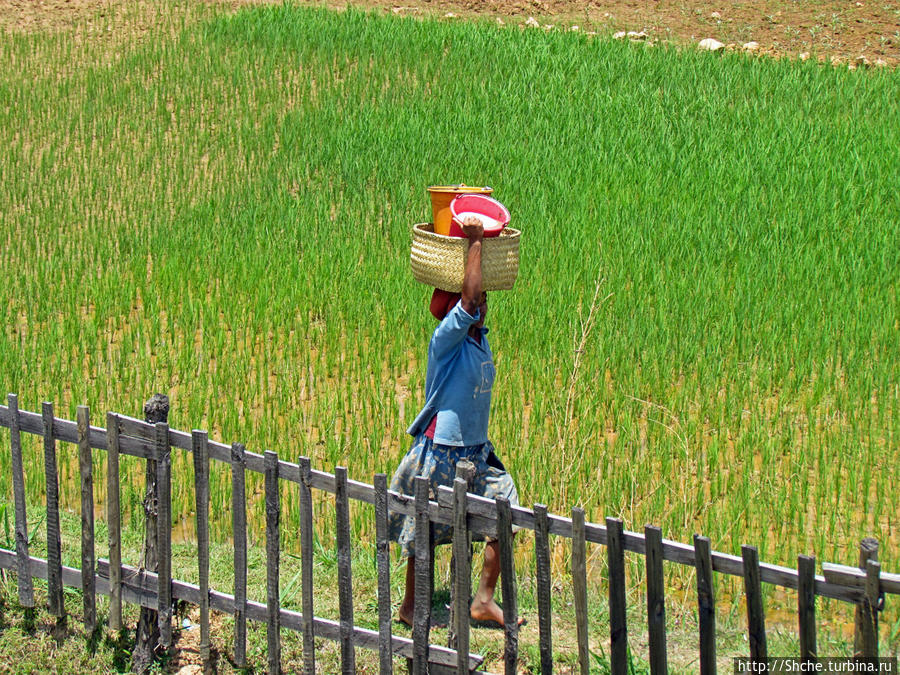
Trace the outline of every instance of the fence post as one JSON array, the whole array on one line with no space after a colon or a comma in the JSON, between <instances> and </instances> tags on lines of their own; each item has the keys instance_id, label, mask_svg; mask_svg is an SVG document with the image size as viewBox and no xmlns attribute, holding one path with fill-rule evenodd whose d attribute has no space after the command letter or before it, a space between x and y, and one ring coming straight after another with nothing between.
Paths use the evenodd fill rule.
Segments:
<instances>
[{"instance_id":1,"label":"fence post","mask_svg":"<svg viewBox=\"0 0 900 675\"><path fill-rule=\"evenodd\" d=\"M33 584L31 575L24 478L23 462L19 424L18 400L15 394L9 393L8 398L8 403L10 418L10 425L12 478L15 509L15 535L17 558L17 580L19 603L24 608L34 608Z\"/></svg>"},{"instance_id":2,"label":"fence post","mask_svg":"<svg viewBox=\"0 0 900 675\"><path fill-rule=\"evenodd\" d=\"M697 579L700 661L700 675L714 675L716 671L716 639L715 600L710 542L708 538L695 534L694 539L695 560Z\"/></svg>"},{"instance_id":3,"label":"fence post","mask_svg":"<svg viewBox=\"0 0 900 675\"><path fill-rule=\"evenodd\" d=\"M268 671L269 675L279 675L281 671L280 614L279 578L280 574L280 499L278 457L276 452L266 450L265 455L265 497L266 531L267 607L268 618L267 625Z\"/></svg>"},{"instance_id":4,"label":"fence post","mask_svg":"<svg viewBox=\"0 0 900 675\"><path fill-rule=\"evenodd\" d=\"M450 613L448 625L448 646L453 649L457 649L457 641L458 631L456 614L457 604L455 595L456 591L456 565L457 547L453 544L451 555L450 569L451 575L451 592ZM463 479L466 483L466 492L470 491L475 472L474 464L466 460L457 462L455 477ZM467 534L466 553L468 557L468 568L471 569L471 552Z\"/></svg>"},{"instance_id":5,"label":"fence post","mask_svg":"<svg viewBox=\"0 0 900 675\"><path fill-rule=\"evenodd\" d=\"M303 672L307 675L315 675L315 645L313 567L313 558L314 540L313 507L311 491L311 463L308 457L303 456L299 458L300 476L301 579L303 650Z\"/></svg>"},{"instance_id":6,"label":"fence post","mask_svg":"<svg viewBox=\"0 0 900 675\"><path fill-rule=\"evenodd\" d=\"M352 573L352 560L350 534L349 500L347 494L347 467L337 466L335 470L336 542L337 548L338 582L340 627L341 667L343 675L356 675L355 651L353 641L354 613L353 608Z\"/></svg>"},{"instance_id":7,"label":"fence post","mask_svg":"<svg viewBox=\"0 0 900 675\"><path fill-rule=\"evenodd\" d=\"M171 649L173 636L172 619L173 615L172 606L171 543L172 532L171 511L171 452L168 440L169 424L161 422L156 424L158 509L157 525L158 539L157 547L158 559L158 619L160 627L159 647L165 654Z\"/></svg>"},{"instance_id":8,"label":"fence post","mask_svg":"<svg viewBox=\"0 0 900 675\"><path fill-rule=\"evenodd\" d=\"M584 509L579 507L573 507L571 511L572 529L571 570L573 582L573 592L576 617L576 632L578 648L579 672L583 675L589 675L590 666L587 595L586 560L585 519Z\"/></svg>"},{"instance_id":9,"label":"fence post","mask_svg":"<svg viewBox=\"0 0 900 675\"><path fill-rule=\"evenodd\" d=\"M106 505L109 551L109 587L110 591L109 618L109 626L112 631L120 631L122 627L121 555L120 475L119 470L119 417L115 413L107 412L107 500Z\"/></svg>"},{"instance_id":10,"label":"fence post","mask_svg":"<svg viewBox=\"0 0 900 675\"><path fill-rule=\"evenodd\" d=\"M247 607L247 537L245 483L245 447L236 441L231 447L232 499L232 514L234 545L234 657L236 666L243 669L246 665L247 621L246 613Z\"/></svg>"},{"instance_id":11,"label":"fence post","mask_svg":"<svg viewBox=\"0 0 900 675\"><path fill-rule=\"evenodd\" d=\"M157 463L153 457L147 459L145 474L146 488L144 502L144 538L141 567L148 571L155 572L158 568L158 556L157 547L158 537L157 524L158 508ZM132 655L132 669L139 674L146 672L154 657L154 651L159 639L158 612L150 608L141 607L137 629L135 646ZM167 395L155 394L144 405L145 422L152 424L168 421L169 401Z\"/></svg>"},{"instance_id":12,"label":"fence post","mask_svg":"<svg viewBox=\"0 0 900 675\"><path fill-rule=\"evenodd\" d=\"M874 598L870 592L870 585L867 577L866 594L865 599L855 607L855 617L854 656L876 657L878 653L878 632L877 585ZM879 542L873 538L867 537L860 542L859 566L869 577L870 573L868 567L870 562L877 563Z\"/></svg>"},{"instance_id":13,"label":"fence post","mask_svg":"<svg viewBox=\"0 0 900 675\"><path fill-rule=\"evenodd\" d=\"M647 524L645 530L646 551L647 599L648 626L650 665L652 675L661 675L668 672L667 665L665 612L665 586L664 577L662 537L661 529Z\"/></svg>"},{"instance_id":14,"label":"fence post","mask_svg":"<svg viewBox=\"0 0 900 675\"><path fill-rule=\"evenodd\" d=\"M505 675L515 675L517 671L518 651L518 619L517 588L514 562L512 516L509 500L505 497L497 496L495 500L497 511L497 531L501 573L501 587L503 602L505 644L504 653Z\"/></svg>"},{"instance_id":15,"label":"fence post","mask_svg":"<svg viewBox=\"0 0 900 675\"><path fill-rule=\"evenodd\" d=\"M77 432L79 455L79 469L81 485L81 569L83 600L84 623L86 632L91 635L96 627L96 598L94 536L94 512L92 458L92 452L90 444L90 416L88 406L77 406Z\"/></svg>"},{"instance_id":16,"label":"fence post","mask_svg":"<svg viewBox=\"0 0 900 675\"><path fill-rule=\"evenodd\" d=\"M389 522L387 493L388 489L386 473L379 473L374 476L373 483L375 498L376 541L376 555L378 575L377 589L379 624L379 653L380 675L392 675L393 670L392 657L392 637L390 591L390 573Z\"/></svg>"},{"instance_id":17,"label":"fence post","mask_svg":"<svg viewBox=\"0 0 900 675\"><path fill-rule=\"evenodd\" d=\"M798 559L798 615L799 623L800 657L808 662L817 657L815 611L815 557L800 555Z\"/></svg>"},{"instance_id":18,"label":"fence post","mask_svg":"<svg viewBox=\"0 0 900 675\"><path fill-rule=\"evenodd\" d=\"M42 413L44 444L45 477L47 501L47 559L48 601L50 613L62 620L65 616L62 577L60 520L59 515L59 489L56 454L56 447L53 429L54 415L52 402L43 402Z\"/></svg>"},{"instance_id":19,"label":"fence post","mask_svg":"<svg viewBox=\"0 0 900 675\"><path fill-rule=\"evenodd\" d=\"M742 549L742 555L744 570L744 582L747 606L748 626L748 638L751 658L753 662L764 666L767 656L767 646L758 553L756 547L744 545Z\"/></svg>"},{"instance_id":20,"label":"fence post","mask_svg":"<svg viewBox=\"0 0 900 675\"><path fill-rule=\"evenodd\" d=\"M607 547L609 571L610 645L610 652L611 672L615 675L626 675L628 668L628 657L625 580L624 539L623 524L620 519L608 517L606 522L608 541Z\"/></svg>"},{"instance_id":21,"label":"fence post","mask_svg":"<svg viewBox=\"0 0 900 675\"><path fill-rule=\"evenodd\" d=\"M539 642L540 666L542 675L551 675L553 671L552 645L551 608L551 576L549 546L549 519L546 505L536 503L533 508L535 519L534 541L535 545L537 596L539 632Z\"/></svg>"},{"instance_id":22,"label":"fence post","mask_svg":"<svg viewBox=\"0 0 900 675\"><path fill-rule=\"evenodd\" d=\"M200 602L200 624L201 636L199 649L204 673L211 673L210 651L209 576L209 480L208 437L206 432L194 430L192 434L192 446L195 481L196 519L198 555L198 576L201 595Z\"/></svg>"}]
</instances>

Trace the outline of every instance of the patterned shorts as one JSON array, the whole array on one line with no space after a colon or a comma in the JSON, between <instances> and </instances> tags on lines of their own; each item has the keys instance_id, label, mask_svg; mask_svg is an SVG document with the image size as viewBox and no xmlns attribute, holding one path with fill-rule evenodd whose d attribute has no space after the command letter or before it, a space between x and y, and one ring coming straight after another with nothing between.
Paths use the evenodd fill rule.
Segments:
<instances>
[{"instance_id":1,"label":"patterned shorts","mask_svg":"<svg viewBox=\"0 0 900 675\"><path fill-rule=\"evenodd\" d=\"M517 489L510 475L495 454L493 445L489 441L481 445L460 447L436 444L423 433L415 438L411 448L402 460L391 481L390 489L405 495L414 496L414 480L418 475L430 480L430 498L435 501L438 486L451 486L455 477L457 461L467 460L475 464L475 476L469 492L491 499L501 496L506 497L512 505L518 505ZM414 556L415 518L401 513L390 513L390 539L401 544L403 557ZM434 523L434 545L449 544L452 540L452 525ZM484 540L483 536L473 533L473 540Z\"/></svg>"}]
</instances>

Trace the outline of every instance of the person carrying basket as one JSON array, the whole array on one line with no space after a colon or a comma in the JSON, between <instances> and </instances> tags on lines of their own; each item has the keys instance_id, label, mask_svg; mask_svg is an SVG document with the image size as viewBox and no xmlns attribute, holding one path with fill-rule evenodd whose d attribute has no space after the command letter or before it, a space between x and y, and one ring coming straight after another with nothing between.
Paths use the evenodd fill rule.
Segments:
<instances>
[{"instance_id":1,"label":"person carrying basket","mask_svg":"<svg viewBox=\"0 0 900 675\"><path fill-rule=\"evenodd\" d=\"M461 294L435 289L430 306L431 313L440 321L429 342L425 389L426 403L407 431L415 440L391 479L390 489L413 497L415 477L422 476L430 481L431 499L436 500L437 486L452 486L458 461L470 461L476 471L468 491L487 498L506 497L512 505L518 505L518 493L513 480L496 454L487 434L492 389L495 372L492 354L484 325L487 312L487 296L482 286L482 244L484 229L480 219L470 216L463 221L462 229L469 242ZM500 571L499 547L497 540L487 540L479 585L470 606L470 615L473 620L503 625L503 613L493 597ZM390 538L400 544L403 556L407 558L405 593L398 612L398 619L412 627L415 595L415 518L401 513L392 513L390 517ZM451 543L452 526L434 523L434 545Z\"/></svg>"}]
</instances>

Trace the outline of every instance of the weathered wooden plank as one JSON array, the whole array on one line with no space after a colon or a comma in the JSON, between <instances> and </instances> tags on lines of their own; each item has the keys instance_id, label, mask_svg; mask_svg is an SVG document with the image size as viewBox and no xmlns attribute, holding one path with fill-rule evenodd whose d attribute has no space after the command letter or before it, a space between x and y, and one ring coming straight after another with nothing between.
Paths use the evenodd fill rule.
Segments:
<instances>
[{"instance_id":1,"label":"weathered wooden plank","mask_svg":"<svg viewBox=\"0 0 900 675\"><path fill-rule=\"evenodd\" d=\"M863 644L864 656L874 658L879 656L879 614L881 601L879 589L880 563L870 558L867 562L867 585L865 591L866 597L865 601L866 609L872 620L871 633L867 635Z\"/></svg>"},{"instance_id":2,"label":"weathered wooden plank","mask_svg":"<svg viewBox=\"0 0 900 675\"><path fill-rule=\"evenodd\" d=\"M696 559L700 659L699 660L701 675L714 675L716 671L716 637L715 614L715 599L713 581L713 572L709 538L694 534L694 547Z\"/></svg>"},{"instance_id":3,"label":"weathered wooden plank","mask_svg":"<svg viewBox=\"0 0 900 675\"><path fill-rule=\"evenodd\" d=\"M355 654L352 639L354 620L350 531L349 502L347 495L347 468L339 466L335 468L336 488L335 498L336 516L336 535L340 623L341 627L341 666L343 675L356 675Z\"/></svg>"},{"instance_id":4,"label":"weathered wooden plank","mask_svg":"<svg viewBox=\"0 0 900 675\"><path fill-rule=\"evenodd\" d=\"M542 675L548 675L553 672L552 637L551 598L550 596L552 580L550 567L549 544L549 525L546 505L540 504L534 504L535 522L535 544L536 574L539 634L539 650Z\"/></svg>"},{"instance_id":5,"label":"weathered wooden plank","mask_svg":"<svg viewBox=\"0 0 900 675\"><path fill-rule=\"evenodd\" d=\"M19 429L19 421L18 400L16 394L8 393L8 414L11 448L11 462L15 517L15 535L17 558L17 584L19 605L28 608L34 607L34 599L32 578L30 568L30 561L26 503L21 435Z\"/></svg>"},{"instance_id":6,"label":"weathered wooden plank","mask_svg":"<svg viewBox=\"0 0 900 675\"><path fill-rule=\"evenodd\" d=\"M767 658L767 644L765 628L765 622L761 584L759 572L759 559L756 547L745 545L741 547L745 573L744 578L744 584L747 606L748 628L748 638L751 660L757 664L764 665Z\"/></svg>"},{"instance_id":7,"label":"weathered wooden plank","mask_svg":"<svg viewBox=\"0 0 900 675\"><path fill-rule=\"evenodd\" d=\"M65 615L62 578L60 520L59 511L59 492L55 436L53 430L53 403L43 402L42 407L44 446L45 482L47 499L46 514L48 565L48 606L51 614L61 618Z\"/></svg>"},{"instance_id":8,"label":"weathered wooden plank","mask_svg":"<svg viewBox=\"0 0 900 675\"><path fill-rule=\"evenodd\" d=\"M76 415L78 430L79 467L81 494L81 558L83 609L85 632L92 634L97 625L96 608L96 592L94 580L95 552L94 510L93 487L92 453L88 437L90 426L90 417L89 408L85 406L78 406Z\"/></svg>"},{"instance_id":9,"label":"weathered wooden plank","mask_svg":"<svg viewBox=\"0 0 900 675\"><path fill-rule=\"evenodd\" d=\"M606 523L608 537L607 554L609 573L610 642L610 658L611 674L616 675L626 675L628 670L628 648L625 598L626 594L625 583L624 536L622 520L608 517Z\"/></svg>"},{"instance_id":10,"label":"weathered wooden plank","mask_svg":"<svg viewBox=\"0 0 900 675\"><path fill-rule=\"evenodd\" d=\"M571 511L572 529L571 572L573 583L573 596L575 609L576 633L578 652L579 672L583 675L589 675L590 665L587 595L585 524L585 513L581 507L573 507Z\"/></svg>"},{"instance_id":11,"label":"weathered wooden plank","mask_svg":"<svg viewBox=\"0 0 900 675\"><path fill-rule=\"evenodd\" d=\"M110 560L109 628L114 632L122 629L121 563L121 531L120 486L119 435L118 417L115 413L107 412L107 483L106 516L108 532L109 562Z\"/></svg>"},{"instance_id":12,"label":"weathered wooden plank","mask_svg":"<svg viewBox=\"0 0 900 675\"><path fill-rule=\"evenodd\" d=\"M504 665L505 675L515 675L517 671L518 655L518 620L517 587L514 563L512 519L510 504L508 499L504 497L497 497L495 501L497 513L498 533L498 551L500 563L500 579L503 602L504 634L505 639L504 656Z\"/></svg>"},{"instance_id":13,"label":"weathered wooden plank","mask_svg":"<svg viewBox=\"0 0 900 675\"><path fill-rule=\"evenodd\" d=\"M864 596L861 602L856 605L855 614L854 656L877 657L878 645L878 612L867 591L869 586L867 570L869 561L877 561L879 544L874 538L866 537L860 543L859 567L866 576L866 584L864 588ZM877 585L875 595L877 599Z\"/></svg>"},{"instance_id":14,"label":"weathered wooden plank","mask_svg":"<svg viewBox=\"0 0 900 675\"><path fill-rule=\"evenodd\" d=\"M280 502L278 464L277 454L272 451L265 451L265 487L267 599L268 614L267 619L267 645L268 673L272 675L278 675L281 671L280 603L279 581L280 571Z\"/></svg>"},{"instance_id":15,"label":"weathered wooden plank","mask_svg":"<svg viewBox=\"0 0 900 675\"><path fill-rule=\"evenodd\" d=\"M649 664L652 675L664 675L667 671L666 631L665 620L665 586L664 577L661 529L647 524L645 531L647 550L645 562L647 579L647 602L649 653Z\"/></svg>"},{"instance_id":16,"label":"weathered wooden plank","mask_svg":"<svg viewBox=\"0 0 900 675\"><path fill-rule=\"evenodd\" d=\"M393 667L391 648L391 613L390 588L390 550L387 496L387 478L385 473L377 473L372 480L375 493L376 557L378 579L377 583L379 632L379 667L381 675L392 675Z\"/></svg>"},{"instance_id":17,"label":"weathered wooden plank","mask_svg":"<svg viewBox=\"0 0 900 675\"><path fill-rule=\"evenodd\" d=\"M232 514L234 549L234 604L227 611L234 613L234 653L235 665L239 668L246 668L247 626L247 537L245 466L244 462L245 448L241 443L234 443L231 447L232 503Z\"/></svg>"},{"instance_id":18,"label":"weathered wooden plank","mask_svg":"<svg viewBox=\"0 0 900 675\"><path fill-rule=\"evenodd\" d=\"M198 551L198 579L201 593L200 604L200 642L199 649L204 672L211 672L212 664L210 658L209 573L209 498L210 488L209 481L208 436L205 431L195 430L193 434L193 463L195 483L195 502L197 545Z\"/></svg>"},{"instance_id":19,"label":"weathered wooden plank","mask_svg":"<svg viewBox=\"0 0 900 675\"><path fill-rule=\"evenodd\" d=\"M414 611L412 632L413 642L413 675L427 675L427 659L430 628L432 591L430 573L432 553L430 545L430 522L428 517L429 481L423 477L416 477L414 484L416 514L415 523L414 558L410 558L410 563L414 563Z\"/></svg>"},{"instance_id":20,"label":"weathered wooden plank","mask_svg":"<svg viewBox=\"0 0 900 675\"><path fill-rule=\"evenodd\" d=\"M801 659L812 660L817 657L815 605L815 557L800 555L798 559L798 576L799 580L798 601L798 610L800 653Z\"/></svg>"},{"instance_id":21,"label":"weathered wooden plank","mask_svg":"<svg viewBox=\"0 0 900 675\"><path fill-rule=\"evenodd\" d=\"M468 675L468 656L470 641L469 605L471 593L471 562L469 556L470 547L466 508L467 480L459 475L454 480L454 490L456 497L454 512L454 525L452 542L454 563L453 594L455 629L455 646L458 655L457 670L458 675Z\"/></svg>"},{"instance_id":22,"label":"weathered wooden plank","mask_svg":"<svg viewBox=\"0 0 900 675\"><path fill-rule=\"evenodd\" d=\"M172 524L171 507L171 458L168 440L168 423L158 422L156 426L157 435L156 442L156 477L158 497L157 528L158 580L158 606L159 646L166 652L172 647L172 617L173 613L172 596L171 553Z\"/></svg>"},{"instance_id":23,"label":"weathered wooden plank","mask_svg":"<svg viewBox=\"0 0 900 675\"><path fill-rule=\"evenodd\" d=\"M825 580L825 585L842 588L852 595L846 598L837 598L856 603L863 601L863 594L867 581L867 573L861 568L826 562L822 564L823 573L822 577L816 577L816 595L824 595L819 591L823 585L821 579ZM879 580L881 593L900 594L900 574L892 574L882 572Z\"/></svg>"}]
</instances>

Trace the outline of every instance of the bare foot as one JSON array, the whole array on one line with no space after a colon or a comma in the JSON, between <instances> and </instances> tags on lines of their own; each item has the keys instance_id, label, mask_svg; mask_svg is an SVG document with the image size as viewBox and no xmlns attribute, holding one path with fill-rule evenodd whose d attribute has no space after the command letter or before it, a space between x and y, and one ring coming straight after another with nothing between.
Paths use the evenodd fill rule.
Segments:
<instances>
[{"instance_id":1,"label":"bare foot","mask_svg":"<svg viewBox=\"0 0 900 675\"><path fill-rule=\"evenodd\" d=\"M504 623L503 611L497 603L492 598L487 602L483 602L476 597L472 602L470 608L470 616L472 620L481 622L490 623L503 627ZM525 621L521 616L518 620L518 626L522 626Z\"/></svg>"}]
</instances>

